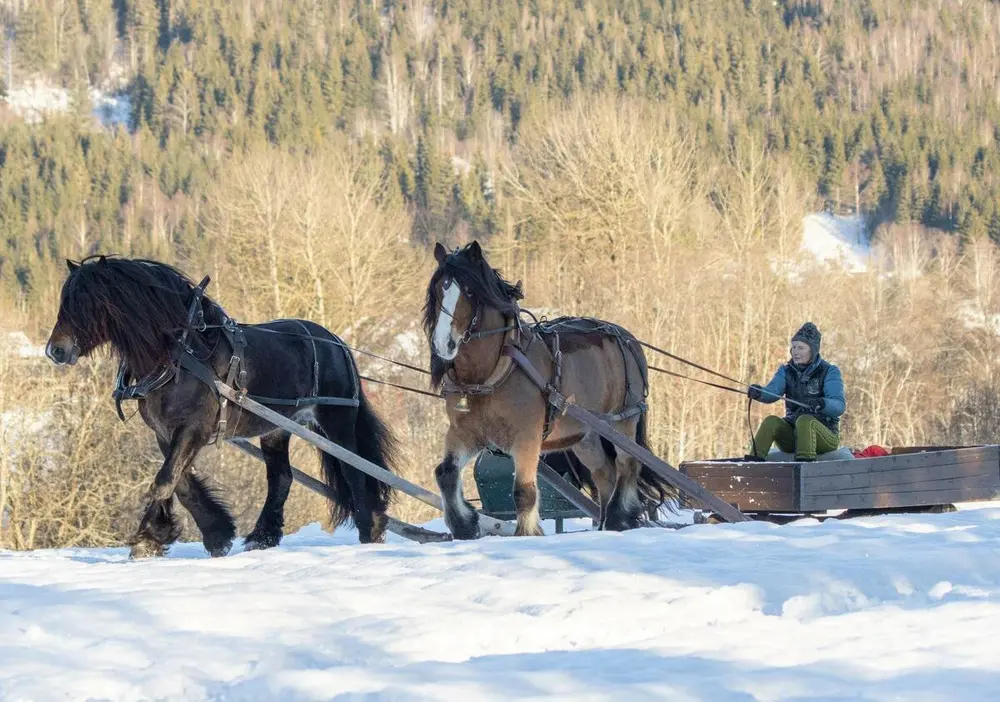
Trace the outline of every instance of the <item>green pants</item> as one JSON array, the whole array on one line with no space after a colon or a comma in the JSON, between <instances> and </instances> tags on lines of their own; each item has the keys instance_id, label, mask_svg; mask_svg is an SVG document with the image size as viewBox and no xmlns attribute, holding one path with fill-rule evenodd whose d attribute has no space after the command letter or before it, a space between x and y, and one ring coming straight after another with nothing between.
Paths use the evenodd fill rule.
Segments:
<instances>
[{"instance_id":1,"label":"green pants","mask_svg":"<svg viewBox=\"0 0 1000 702\"><path fill-rule=\"evenodd\" d=\"M839 435L828 428L815 416L802 415L797 418L794 427L781 417L771 415L763 420L755 436L755 445L756 455L761 461L765 458L772 445L776 443L780 450L787 453L794 452L796 460L815 460L817 453L824 453L836 450L839 445Z\"/></svg>"}]
</instances>

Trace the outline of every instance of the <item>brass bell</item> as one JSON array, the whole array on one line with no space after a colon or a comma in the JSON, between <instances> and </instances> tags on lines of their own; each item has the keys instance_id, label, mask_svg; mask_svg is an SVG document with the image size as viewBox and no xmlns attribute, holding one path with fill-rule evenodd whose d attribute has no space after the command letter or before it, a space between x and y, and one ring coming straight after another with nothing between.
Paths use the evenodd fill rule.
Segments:
<instances>
[{"instance_id":1,"label":"brass bell","mask_svg":"<svg viewBox=\"0 0 1000 702\"><path fill-rule=\"evenodd\" d=\"M467 396L463 394L459 398L455 404L454 408L456 412L465 413L471 412L470 410Z\"/></svg>"}]
</instances>

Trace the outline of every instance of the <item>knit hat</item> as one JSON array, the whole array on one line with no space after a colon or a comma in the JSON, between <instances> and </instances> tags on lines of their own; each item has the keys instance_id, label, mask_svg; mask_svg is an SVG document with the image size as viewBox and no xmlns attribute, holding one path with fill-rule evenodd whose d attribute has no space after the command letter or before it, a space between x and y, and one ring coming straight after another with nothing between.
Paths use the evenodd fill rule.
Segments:
<instances>
[{"instance_id":1,"label":"knit hat","mask_svg":"<svg viewBox=\"0 0 1000 702\"><path fill-rule=\"evenodd\" d=\"M812 350L814 357L820 355L821 338L821 334L817 327L811 322L806 322L792 337L791 342L800 341L806 343Z\"/></svg>"}]
</instances>

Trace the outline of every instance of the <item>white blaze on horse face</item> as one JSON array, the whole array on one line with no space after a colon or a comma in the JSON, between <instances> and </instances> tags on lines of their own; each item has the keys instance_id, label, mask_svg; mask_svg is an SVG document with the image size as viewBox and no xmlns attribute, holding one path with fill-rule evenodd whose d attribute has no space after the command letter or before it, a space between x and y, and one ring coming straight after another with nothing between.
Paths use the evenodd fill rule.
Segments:
<instances>
[{"instance_id":1,"label":"white blaze on horse face","mask_svg":"<svg viewBox=\"0 0 1000 702\"><path fill-rule=\"evenodd\" d=\"M461 336L454 328L454 316L461 293L461 286L455 280L447 280L444 285L444 293L433 335L434 349L438 357L446 361L452 361L457 355Z\"/></svg>"}]
</instances>

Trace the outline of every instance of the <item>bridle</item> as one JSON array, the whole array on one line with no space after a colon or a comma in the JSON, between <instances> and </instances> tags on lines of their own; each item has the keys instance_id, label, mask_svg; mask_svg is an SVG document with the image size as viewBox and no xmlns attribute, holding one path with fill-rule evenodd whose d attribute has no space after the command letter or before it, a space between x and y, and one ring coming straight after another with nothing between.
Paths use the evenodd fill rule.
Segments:
<instances>
[{"instance_id":1,"label":"bridle","mask_svg":"<svg viewBox=\"0 0 1000 702\"><path fill-rule=\"evenodd\" d=\"M520 310L515 299L513 302L515 310L513 315L514 323L506 326L490 329L475 331L475 328L483 314L484 306L482 302L477 302L475 311L459 340L458 345L467 344L471 341L506 332L519 328ZM455 315L445 309L442 303L438 301L437 310L439 315L443 314L455 321ZM459 282L452 277L445 289ZM459 293L467 299L471 299L472 295L463 291Z\"/></svg>"}]
</instances>

